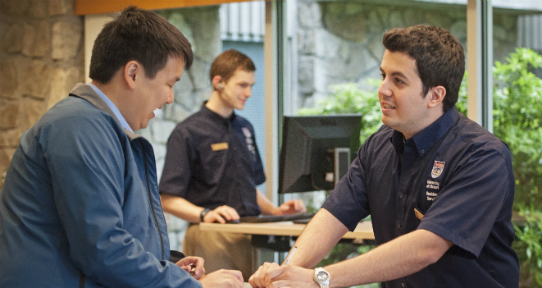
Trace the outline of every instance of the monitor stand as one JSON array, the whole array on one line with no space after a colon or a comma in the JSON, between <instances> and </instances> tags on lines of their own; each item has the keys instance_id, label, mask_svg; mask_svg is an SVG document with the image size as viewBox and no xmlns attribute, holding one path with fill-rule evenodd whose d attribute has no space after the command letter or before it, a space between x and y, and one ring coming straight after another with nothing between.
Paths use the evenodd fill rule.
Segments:
<instances>
[{"instance_id":1,"label":"monitor stand","mask_svg":"<svg viewBox=\"0 0 542 288\"><path fill-rule=\"evenodd\" d=\"M335 148L334 151L334 185L337 185L338 181L347 173L350 163L350 148Z\"/></svg>"},{"instance_id":2,"label":"monitor stand","mask_svg":"<svg viewBox=\"0 0 542 288\"><path fill-rule=\"evenodd\" d=\"M332 159L333 163L333 172L326 172L325 179L326 182L333 183L333 188L337 184L340 179L347 173L350 163L350 149L342 147L340 148L336 148L328 150L329 159Z\"/></svg>"}]
</instances>

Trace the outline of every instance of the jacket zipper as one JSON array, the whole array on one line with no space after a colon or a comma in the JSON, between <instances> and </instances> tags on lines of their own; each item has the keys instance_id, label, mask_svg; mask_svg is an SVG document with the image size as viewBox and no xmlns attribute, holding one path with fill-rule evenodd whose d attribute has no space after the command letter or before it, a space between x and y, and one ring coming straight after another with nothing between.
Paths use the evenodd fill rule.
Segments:
<instances>
[{"instance_id":1,"label":"jacket zipper","mask_svg":"<svg viewBox=\"0 0 542 288\"><path fill-rule=\"evenodd\" d=\"M149 199L154 219L157 226L161 244L162 257L164 257L165 251L164 252L163 238L161 232L160 226L158 222L157 218L152 199L152 193L151 195L150 185L148 177L147 162L145 152L143 149L143 146L141 146L142 150L142 156L143 154L146 181Z\"/></svg>"},{"instance_id":2,"label":"jacket zipper","mask_svg":"<svg viewBox=\"0 0 542 288\"><path fill-rule=\"evenodd\" d=\"M80 270L79 281L79 288L84 288L85 286L85 274L81 271Z\"/></svg>"}]
</instances>

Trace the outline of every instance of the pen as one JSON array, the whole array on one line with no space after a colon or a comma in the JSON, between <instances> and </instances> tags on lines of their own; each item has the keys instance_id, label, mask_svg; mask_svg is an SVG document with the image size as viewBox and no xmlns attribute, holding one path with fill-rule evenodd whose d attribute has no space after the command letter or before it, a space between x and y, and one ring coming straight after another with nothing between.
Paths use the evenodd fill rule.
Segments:
<instances>
[{"instance_id":1,"label":"pen","mask_svg":"<svg viewBox=\"0 0 542 288\"><path fill-rule=\"evenodd\" d=\"M297 246L294 246L294 247L291 252L288 256L285 262L284 261L284 265L288 265L288 264L293 256L297 248Z\"/></svg>"}]
</instances>

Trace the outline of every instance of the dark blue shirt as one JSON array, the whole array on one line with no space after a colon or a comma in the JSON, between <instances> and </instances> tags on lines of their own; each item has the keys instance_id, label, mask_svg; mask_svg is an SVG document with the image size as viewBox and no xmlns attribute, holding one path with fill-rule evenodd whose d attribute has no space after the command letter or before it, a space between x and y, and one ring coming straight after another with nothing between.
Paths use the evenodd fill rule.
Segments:
<instances>
[{"instance_id":1,"label":"dark blue shirt","mask_svg":"<svg viewBox=\"0 0 542 288\"><path fill-rule=\"evenodd\" d=\"M182 197L195 205L212 209L223 205L227 205L236 209L240 216L250 216L259 215L261 211L257 203L256 186L263 183L266 179L256 143L253 127L246 119L233 113L230 118L224 118L210 110L204 104L201 110L179 123L172 133L168 141L165 164L159 187L160 192Z\"/></svg>"},{"instance_id":2,"label":"dark blue shirt","mask_svg":"<svg viewBox=\"0 0 542 288\"><path fill-rule=\"evenodd\" d=\"M514 237L514 230L511 221L514 192L514 179L511 162L511 154L507 146L491 133L458 112L456 108L452 108L431 125L413 137L405 141L401 133L385 125L369 138L360 149L347 174L340 181L323 206L351 230L355 228L358 221L370 214L377 244L381 244L417 229L428 230L450 241L454 244L441 259L418 272L406 277L384 283L382 287L519 287L519 267L517 255L511 247ZM415 209L419 211L417 218Z\"/></svg>"}]
</instances>

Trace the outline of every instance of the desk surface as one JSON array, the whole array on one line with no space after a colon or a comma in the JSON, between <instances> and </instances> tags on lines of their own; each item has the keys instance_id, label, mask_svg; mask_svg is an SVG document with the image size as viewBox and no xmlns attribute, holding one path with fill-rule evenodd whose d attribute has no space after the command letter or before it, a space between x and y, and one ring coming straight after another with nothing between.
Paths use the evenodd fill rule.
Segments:
<instances>
[{"instance_id":1,"label":"desk surface","mask_svg":"<svg viewBox=\"0 0 542 288\"><path fill-rule=\"evenodd\" d=\"M290 221L286 221L282 222L262 223L247 223L231 224L209 223L200 223L200 230L205 231L213 231L237 233L261 235L299 236L305 227L305 224L295 224ZM373 240L374 236L371 221L364 221L359 223L354 232L348 231L343 237L343 239L356 239Z\"/></svg>"}]
</instances>

